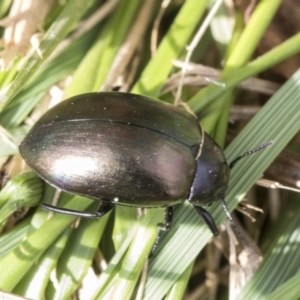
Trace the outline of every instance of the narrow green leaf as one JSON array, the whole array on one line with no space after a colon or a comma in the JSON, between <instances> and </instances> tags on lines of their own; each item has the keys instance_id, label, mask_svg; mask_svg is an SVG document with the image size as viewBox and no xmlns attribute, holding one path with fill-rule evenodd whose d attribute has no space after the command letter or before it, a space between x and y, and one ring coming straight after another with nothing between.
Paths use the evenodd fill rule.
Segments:
<instances>
[{"instance_id":1,"label":"narrow green leaf","mask_svg":"<svg viewBox=\"0 0 300 300\"><path fill-rule=\"evenodd\" d=\"M282 2L281 0L263 0L260 1L251 15L251 17L239 39L236 45L232 51L227 61L226 60L225 72L229 69L233 68L235 69L242 66L250 60L253 54L256 49L259 42L264 34L266 29L271 22L275 14Z\"/></svg>"},{"instance_id":2,"label":"narrow green leaf","mask_svg":"<svg viewBox=\"0 0 300 300\"><path fill-rule=\"evenodd\" d=\"M292 276L298 273L298 282L299 280L300 246L300 208L299 203L300 197L298 194L287 208L285 212L282 212L281 218L285 223L285 227L283 231L275 231L275 236L272 240L272 244L268 247L268 251L264 254L265 258L256 272L244 288L241 294L241 299L264 299L269 294L277 289L277 287L284 283ZM284 299L292 299L292 296L296 294L300 295L300 286L294 290L290 290L288 294L285 295ZM295 284L295 280L295 277L291 284ZM283 222L278 221L279 224Z\"/></svg>"},{"instance_id":3,"label":"narrow green leaf","mask_svg":"<svg viewBox=\"0 0 300 300\"><path fill-rule=\"evenodd\" d=\"M230 145L225 152L229 162L242 153L268 140L273 140L274 144L266 149L256 154L246 158L241 162L232 170L231 174L229 187L226 199L228 205L231 210L242 200L245 194L300 128L300 104L299 97L300 71L297 71L290 79L268 102ZM160 299L166 294L173 284L206 244L211 237L211 233L201 221L191 205L186 203L175 210L175 218L173 227L163 239L158 248L158 255L150 262L148 279L146 283L144 299ZM225 220L226 216L220 204L216 203L209 210L219 226Z\"/></svg>"},{"instance_id":4,"label":"narrow green leaf","mask_svg":"<svg viewBox=\"0 0 300 300\"><path fill-rule=\"evenodd\" d=\"M26 235L28 228L29 228L30 218L27 218L12 228L12 229L1 236L0 237L0 259L15 248L22 242Z\"/></svg>"},{"instance_id":5,"label":"narrow green leaf","mask_svg":"<svg viewBox=\"0 0 300 300\"><path fill-rule=\"evenodd\" d=\"M115 56L126 36L132 22L133 17L140 3L138 0L131 1L121 0L117 8L113 13L113 15L103 27L97 41L87 54L74 75L72 82L67 89L66 92L67 97L72 96L86 92L98 91L106 77L115 58Z\"/></svg>"},{"instance_id":6,"label":"narrow green leaf","mask_svg":"<svg viewBox=\"0 0 300 300\"><path fill-rule=\"evenodd\" d=\"M98 28L94 28L76 40L75 40L65 49L49 61L45 62L24 86L22 90L8 105L0 115L0 124L6 128L10 128L15 127L21 124L45 94L48 89L55 84L70 74L70 72L74 71L86 53L95 37Z\"/></svg>"},{"instance_id":7,"label":"narrow green leaf","mask_svg":"<svg viewBox=\"0 0 300 300\"><path fill-rule=\"evenodd\" d=\"M58 258L64 249L69 237L70 233L72 229L68 228L47 250L42 256L38 264L34 264L26 275L22 279L13 291L15 293L31 299L43 299L45 291L49 281L51 273L56 266Z\"/></svg>"},{"instance_id":8,"label":"narrow green leaf","mask_svg":"<svg viewBox=\"0 0 300 300\"><path fill-rule=\"evenodd\" d=\"M29 130L29 126L21 126L19 127L13 128L6 130L5 131L3 127L2 133L0 136L0 157L3 157L19 153L19 151L18 147L20 143L28 132Z\"/></svg>"},{"instance_id":9,"label":"narrow green leaf","mask_svg":"<svg viewBox=\"0 0 300 300\"><path fill-rule=\"evenodd\" d=\"M136 232L137 228L137 226L136 225L123 241L122 245L121 246L114 256L110 261L106 269L100 275L97 283L93 290L88 298L91 299L100 299L101 295L106 293L105 291L110 289L110 285L111 286L115 283L116 279L116 277L120 269L120 265L122 261L122 259L125 253L128 249Z\"/></svg>"},{"instance_id":10,"label":"narrow green leaf","mask_svg":"<svg viewBox=\"0 0 300 300\"><path fill-rule=\"evenodd\" d=\"M88 9L92 5L95 0L75 0L71 1L68 1L59 15L48 30L45 35L41 41L40 45L40 49L43 56L42 59L36 52L30 57L16 77L10 86L7 92L1 97L0 102L0 113L4 108L20 90L23 86L32 76L42 64L49 56L59 43L75 26L80 19Z\"/></svg>"},{"instance_id":11,"label":"narrow green leaf","mask_svg":"<svg viewBox=\"0 0 300 300\"><path fill-rule=\"evenodd\" d=\"M300 274L299 272L294 276L292 277L283 284L281 285L265 298L263 299L266 300L280 300L285 299L294 300L298 300L300 297Z\"/></svg>"},{"instance_id":12,"label":"narrow green leaf","mask_svg":"<svg viewBox=\"0 0 300 300\"><path fill-rule=\"evenodd\" d=\"M117 250L121 247L124 240L126 236L132 230L137 218L137 211L135 208L123 206L116 206L115 211L115 221L113 230L113 234L112 236L115 248Z\"/></svg>"},{"instance_id":13,"label":"narrow green leaf","mask_svg":"<svg viewBox=\"0 0 300 300\"><path fill-rule=\"evenodd\" d=\"M36 206L39 202L41 198L42 194L43 186L42 180L32 171L28 171L18 175L14 176L5 186L0 193L0 204L1 208L0 213L0 223L7 219L13 212L23 207L27 207Z\"/></svg>"},{"instance_id":14,"label":"narrow green leaf","mask_svg":"<svg viewBox=\"0 0 300 300\"><path fill-rule=\"evenodd\" d=\"M143 219L143 221L139 221L139 225L132 242L124 258L121 263L120 270L115 275L112 280L114 284L109 286L109 289L104 290L104 292L98 295L100 299L104 299L104 297L110 299L123 299L121 300L131 299L133 293L142 270L149 255L151 251L153 245L156 238L157 228L157 222L153 222L153 214L147 214Z\"/></svg>"},{"instance_id":15,"label":"narrow green leaf","mask_svg":"<svg viewBox=\"0 0 300 300\"><path fill-rule=\"evenodd\" d=\"M187 284L190 278L191 273L194 265L194 261L193 261L182 274L177 280L168 293L165 298L165 300L180 300L184 298L184 295L186 290Z\"/></svg>"},{"instance_id":16,"label":"narrow green leaf","mask_svg":"<svg viewBox=\"0 0 300 300\"><path fill-rule=\"evenodd\" d=\"M132 89L131 92L157 98L173 66L171 61L179 56L185 48L201 17L204 13L208 2L208 0L196 1L198 0L186 0L183 5L175 20L174 20L170 29L160 44L156 53L149 63Z\"/></svg>"},{"instance_id":17,"label":"narrow green leaf","mask_svg":"<svg viewBox=\"0 0 300 300\"><path fill-rule=\"evenodd\" d=\"M2 18L7 12L7 11L9 8L12 2L12 0L2 0L0 3L0 18Z\"/></svg>"},{"instance_id":18,"label":"narrow green leaf","mask_svg":"<svg viewBox=\"0 0 300 300\"><path fill-rule=\"evenodd\" d=\"M0 289L11 291L28 271L31 267L33 262L38 260L42 254L62 233L77 217L74 217L60 214L56 214L46 222L37 230L32 232L16 249L0 259L0 270L6 270L6 276L0 277ZM64 207L75 209L81 211L87 209L91 202L88 199L77 196L72 198L70 202Z\"/></svg>"},{"instance_id":19,"label":"narrow green leaf","mask_svg":"<svg viewBox=\"0 0 300 300\"><path fill-rule=\"evenodd\" d=\"M203 89L194 96L188 102L189 105L194 112L198 112L202 109L208 104L222 95L226 90L236 86L238 84L244 80L261 72L271 67L300 52L300 34L293 35L294 36L275 48L251 62L244 67L242 67L236 70L226 72L219 80L216 84L210 85Z\"/></svg>"},{"instance_id":20,"label":"narrow green leaf","mask_svg":"<svg viewBox=\"0 0 300 300\"><path fill-rule=\"evenodd\" d=\"M94 255L102 235L109 216L108 214L98 220L90 219L82 219L78 228L74 229L62 254L58 262L56 275L57 273L58 284L54 295L48 295L49 298L54 299L69 299L80 285L90 266L91 266ZM97 209L98 204L91 206Z\"/></svg>"},{"instance_id":21,"label":"narrow green leaf","mask_svg":"<svg viewBox=\"0 0 300 300\"><path fill-rule=\"evenodd\" d=\"M248 23L232 51L230 54L221 76L222 78L227 72L232 71L246 64L251 58L256 48L266 29L272 20L282 0L264 0L257 5ZM208 108L209 111L216 111L208 119L204 120L203 125L206 130L211 134L214 128L215 135L213 134L214 139L222 146L224 145L229 115L231 106L235 98L235 94L233 89L227 89L220 99L223 104L221 110L216 110L216 103ZM261 17L266 16L268 17Z\"/></svg>"}]
</instances>

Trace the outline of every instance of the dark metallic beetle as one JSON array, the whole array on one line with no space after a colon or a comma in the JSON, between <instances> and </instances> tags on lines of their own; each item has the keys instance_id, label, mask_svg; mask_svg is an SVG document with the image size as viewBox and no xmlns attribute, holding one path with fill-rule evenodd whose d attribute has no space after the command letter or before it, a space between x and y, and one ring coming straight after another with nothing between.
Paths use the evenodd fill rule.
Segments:
<instances>
[{"instance_id":1,"label":"dark metallic beetle","mask_svg":"<svg viewBox=\"0 0 300 300\"><path fill-rule=\"evenodd\" d=\"M114 92L104 92L79 95L62 102L45 113L31 130L20 146L20 153L31 168L48 183L64 191L98 200L101 204L97 212L89 213L74 211L43 204L44 209L85 217L100 217L107 213L117 204L140 207L166 207L165 227L166 231L171 227L173 211L171 206L187 200L194 206L214 235L219 233L211 215L201 207L221 199L226 210L224 199L229 177L230 169L222 151L209 135L203 132L197 119L190 114L174 106L134 94ZM262 146L244 154L241 157L259 150Z\"/></svg>"}]
</instances>

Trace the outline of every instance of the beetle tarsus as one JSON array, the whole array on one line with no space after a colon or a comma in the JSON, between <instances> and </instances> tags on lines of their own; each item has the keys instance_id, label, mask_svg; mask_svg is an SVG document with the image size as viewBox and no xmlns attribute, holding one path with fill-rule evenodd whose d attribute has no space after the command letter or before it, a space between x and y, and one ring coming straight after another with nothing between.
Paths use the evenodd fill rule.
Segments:
<instances>
[{"instance_id":1,"label":"beetle tarsus","mask_svg":"<svg viewBox=\"0 0 300 300\"><path fill-rule=\"evenodd\" d=\"M100 205L97 211L93 213L87 212L78 211L59 207L44 203L40 204L42 208L52 212L55 212L69 215L73 216L91 218L100 218L102 217L109 212L114 208L114 204L110 203L108 203L100 202Z\"/></svg>"},{"instance_id":2,"label":"beetle tarsus","mask_svg":"<svg viewBox=\"0 0 300 300\"><path fill-rule=\"evenodd\" d=\"M231 227L236 235L239 239L248 253L251 258L256 259L257 259L257 255L253 249L250 245L248 241L242 233L240 229L239 229L237 225L234 221L232 216L230 213L226 203L224 199L221 199L223 208L226 214L229 221L230 221Z\"/></svg>"},{"instance_id":3,"label":"beetle tarsus","mask_svg":"<svg viewBox=\"0 0 300 300\"><path fill-rule=\"evenodd\" d=\"M157 238L155 242L151 252L150 257L153 257L156 250L157 246L159 243L162 236L162 233L166 231L169 231L172 225L173 215L173 207L171 206L169 206L165 208L165 223L163 224L158 224L158 231Z\"/></svg>"}]
</instances>

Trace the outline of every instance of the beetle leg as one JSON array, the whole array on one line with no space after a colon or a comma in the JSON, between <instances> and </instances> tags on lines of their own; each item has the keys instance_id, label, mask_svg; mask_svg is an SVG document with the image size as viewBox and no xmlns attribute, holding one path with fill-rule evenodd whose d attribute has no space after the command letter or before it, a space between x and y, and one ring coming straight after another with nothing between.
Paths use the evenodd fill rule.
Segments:
<instances>
[{"instance_id":1,"label":"beetle leg","mask_svg":"<svg viewBox=\"0 0 300 300\"><path fill-rule=\"evenodd\" d=\"M216 236L219 234L218 229L216 225L212 216L204 209L200 206L194 206L194 207L197 212L198 213L209 228L215 237Z\"/></svg>"},{"instance_id":2,"label":"beetle leg","mask_svg":"<svg viewBox=\"0 0 300 300\"><path fill-rule=\"evenodd\" d=\"M169 231L172 225L173 215L173 207L171 206L169 206L165 208L165 223L163 224L159 223L158 226L158 231L157 238L152 249L150 256L153 256L159 242L162 236L162 232L167 231Z\"/></svg>"},{"instance_id":3,"label":"beetle leg","mask_svg":"<svg viewBox=\"0 0 300 300\"><path fill-rule=\"evenodd\" d=\"M96 212L92 213L86 212L84 212L58 207L49 204L43 203L41 204L42 208L50 211L55 212L61 213L74 216L81 217L94 218L98 218L102 217L109 212L114 208L114 203L100 202L100 205Z\"/></svg>"}]
</instances>

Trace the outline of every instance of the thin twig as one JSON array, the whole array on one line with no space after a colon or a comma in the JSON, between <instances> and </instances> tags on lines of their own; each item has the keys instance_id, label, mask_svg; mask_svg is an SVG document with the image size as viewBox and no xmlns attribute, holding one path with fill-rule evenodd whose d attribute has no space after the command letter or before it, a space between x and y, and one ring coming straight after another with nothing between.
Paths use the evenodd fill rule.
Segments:
<instances>
[{"instance_id":1,"label":"thin twig","mask_svg":"<svg viewBox=\"0 0 300 300\"><path fill-rule=\"evenodd\" d=\"M143 268L140 280L139 287L138 285L137 293L135 299L139 300L143 299L143 296L146 282L148 269L148 261L147 259Z\"/></svg>"},{"instance_id":2,"label":"thin twig","mask_svg":"<svg viewBox=\"0 0 300 300\"><path fill-rule=\"evenodd\" d=\"M185 60L185 64L186 66L189 62L192 54L197 45L208 27L213 17L216 13L220 6L223 0L217 0L199 29L191 43L187 48L187 54ZM180 80L179 85L174 103L177 106L180 101L183 84L183 80L185 76L186 72L186 68L185 66L182 70L181 76Z\"/></svg>"},{"instance_id":3,"label":"thin twig","mask_svg":"<svg viewBox=\"0 0 300 300\"><path fill-rule=\"evenodd\" d=\"M253 210L257 212L259 212L263 214L264 213L263 209L260 208L254 205L250 204L246 202L242 202L239 204L241 207L241 209L246 208Z\"/></svg>"},{"instance_id":4,"label":"thin twig","mask_svg":"<svg viewBox=\"0 0 300 300\"><path fill-rule=\"evenodd\" d=\"M67 38L62 42L60 44L56 49L51 56L51 58L55 56L59 53L69 45L76 39L81 36L92 28L98 23L99 23L109 15L113 10L119 2L119 0L111 0L106 2L96 11L87 19L78 23L78 24L74 32Z\"/></svg>"},{"instance_id":5,"label":"thin twig","mask_svg":"<svg viewBox=\"0 0 300 300\"><path fill-rule=\"evenodd\" d=\"M118 76L122 74L132 57L136 49L140 43L151 19L152 14L151 13L154 7L155 2L154 0L150 0L144 2L139 13L137 18L134 23L126 40L117 54L115 60L105 81L99 90L102 91L106 91L111 90L113 84Z\"/></svg>"},{"instance_id":6,"label":"thin twig","mask_svg":"<svg viewBox=\"0 0 300 300\"><path fill-rule=\"evenodd\" d=\"M253 217L252 216L249 212L246 211L242 208L238 206L236 209L238 211L248 217L253 223L256 222L256 219Z\"/></svg>"},{"instance_id":7,"label":"thin twig","mask_svg":"<svg viewBox=\"0 0 300 300\"><path fill-rule=\"evenodd\" d=\"M212 82L218 84L218 79L221 73L221 70L202 65L201 64L189 63L186 65L183 61L177 60L173 60L173 66L180 68L186 68L186 74L183 83L184 85L199 86L205 86L211 84ZM257 78L249 78L238 85L238 87L268 95L272 95L279 89L281 85L277 83ZM164 87L161 93L162 94L166 93L175 89L178 87L180 81L181 71L174 74L169 78Z\"/></svg>"},{"instance_id":8,"label":"thin twig","mask_svg":"<svg viewBox=\"0 0 300 300\"><path fill-rule=\"evenodd\" d=\"M163 0L160 9L154 22L153 27L151 34L151 54L152 58L155 54L157 49L157 42L159 27L162 17L171 0Z\"/></svg>"},{"instance_id":9,"label":"thin twig","mask_svg":"<svg viewBox=\"0 0 300 300\"><path fill-rule=\"evenodd\" d=\"M283 189L300 193L300 189L290 187L286 186L274 181L265 179L261 179L256 182L257 185L272 189Z\"/></svg>"}]
</instances>

